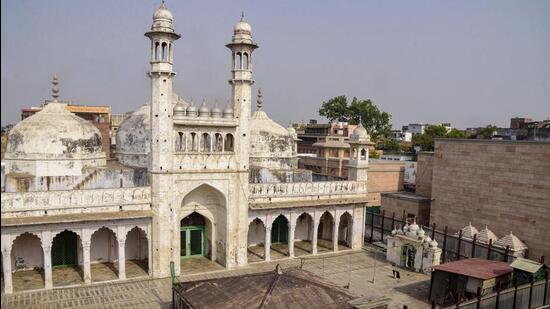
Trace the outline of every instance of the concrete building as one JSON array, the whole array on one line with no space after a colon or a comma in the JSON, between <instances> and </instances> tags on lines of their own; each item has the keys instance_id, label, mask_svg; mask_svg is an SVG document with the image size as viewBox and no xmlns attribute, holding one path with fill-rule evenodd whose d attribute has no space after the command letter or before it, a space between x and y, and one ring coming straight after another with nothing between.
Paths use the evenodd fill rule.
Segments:
<instances>
[{"instance_id":1,"label":"concrete building","mask_svg":"<svg viewBox=\"0 0 550 309\"><path fill-rule=\"evenodd\" d=\"M417 134L423 134L427 125L428 124L418 123L412 123L407 126L407 130L406 131L411 133L413 136Z\"/></svg>"},{"instance_id":2,"label":"concrete building","mask_svg":"<svg viewBox=\"0 0 550 309\"><path fill-rule=\"evenodd\" d=\"M364 210L367 200L370 137L361 125L353 130L349 142L348 181L312 181L311 172L297 168L297 135L294 129L283 127L271 120L262 109L262 94L258 93L256 113L251 114L254 50L259 47L252 38L252 28L243 18L234 26L232 40L225 46L230 50L231 74L231 103L223 109L217 106L209 107L204 101L199 108L187 102L173 91L175 42L181 37L174 29L172 14L163 3L154 13L152 26L145 35L149 38L151 99L120 124L116 136L116 162L106 162L106 154L102 147L103 136L96 126L70 112L60 100L57 80L53 80L53 100L40 111L17 124L11 131L6 154L6 192L1 195L1 240L4 292L27 289L25 282L37 282L38 289L71 284L87 284L105 278L124 280L129 276L170 277L170 264L174 263L176 276L186 270L181 263L195 259L229 268L279 257L283 251L285 257L348 249L360 250L363 242Z\"/></svg>"}]
</instances>

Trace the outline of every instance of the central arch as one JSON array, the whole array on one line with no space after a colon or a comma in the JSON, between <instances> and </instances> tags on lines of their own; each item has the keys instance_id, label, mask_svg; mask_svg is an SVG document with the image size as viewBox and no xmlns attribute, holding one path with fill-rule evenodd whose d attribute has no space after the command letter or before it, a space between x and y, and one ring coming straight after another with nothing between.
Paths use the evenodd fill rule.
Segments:
<instances>
[{"instance_id":1,"label":"central arch","mask_svg":"<svg viewBox=\"0 0 550 309\"><path fill-rule=\"evenodd\" d=\"M178 212L176 233L177 231L175 247L177 248L175 260L181 260L182 262L178 264L178 273L182 272L181 265L184 261L194 257L205 257L222 265L226 264L225 254L226 226L226 199L223 193L216 188L208 184L201 184L183 197L180 210Z\"/></svg>"}]
</instances>

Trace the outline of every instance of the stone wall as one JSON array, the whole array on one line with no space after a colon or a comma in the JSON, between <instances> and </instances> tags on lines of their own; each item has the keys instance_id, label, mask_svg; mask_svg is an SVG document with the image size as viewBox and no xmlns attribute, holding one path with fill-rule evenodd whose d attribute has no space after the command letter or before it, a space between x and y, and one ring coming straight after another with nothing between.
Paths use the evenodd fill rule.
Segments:
<instances>
[{"instance_id":1,"label":"stone wall","mask_svg":"<svg viewBox=\"0 0 550 309\"><path fill-rule=\"evenodd\" d=\"M404 175L405 163L400 161L371 160L369 161L368 178L369 206L377 206L381 205L381 198L380 194L383 192L398 192L403 190L404 182Z\"/></svg>"},{"instance_id":2,"label":"stone wall","mask_svg":"<svg viewBox=\"0 0 550 309\"><path fill-rule=\"evenodd\" d=\"M433 170L431 215L430 221L442 226L447 225L453 233L470 222L475 226L489 226L500 238L511 231L529 246L529 256L538 259L541 255L550 256L550 143L505 141L461 140L436 140Z\"/></svg>"},{"instance_id":3,"label":"stone wall","mask_svg":"<svg viewBox=\"0 0 550 309\"><path fill-rule=\"evenodd\" d=\"M390 217L394 212L397 219L402 219L403 215L403 211L405 211L405 218L416 217L416 223L423 225L428 225L430 217L430 199L407 192L402 192L398 193L383 193L381 197L381 209L385 211L385 216Z\"/></svg>"},{"instance_id":4,"label":"stone wall","mask_svg":"<svg viewBox=\"0 0 550 309\"><path fill-rule=\"evenodd\" d=\"M431 197L432 191L432 185L433 163L434 158L433 153L424 152L419 154L417 158L416 188L416 193L423 196Z\"/></svg>"}]
</instances>

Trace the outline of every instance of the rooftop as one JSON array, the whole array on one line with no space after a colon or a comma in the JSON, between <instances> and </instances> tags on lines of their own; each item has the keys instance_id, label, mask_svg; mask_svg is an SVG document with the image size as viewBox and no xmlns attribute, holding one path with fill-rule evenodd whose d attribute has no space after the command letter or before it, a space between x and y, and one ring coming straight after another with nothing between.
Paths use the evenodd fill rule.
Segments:
<instances>
[{"instance_id":1,"label":"rooftop","mask_svg":"<svg viewBox=\"0 0 550 309\"><path fill-rule=\"evenodd\" d=\"M483 280L495 278L511 273L513 271L512 267L505 262L472 258L447 263L432 267L435 270L452 273Z\"/></svg>"},{"instance_id":2,"label":"rooftop","mask_svg":"<svg viewBox=\"0 0 550 309\"><path fill-rule=\"evenodd\" d=\"M279 308L351 308L348 302L357 297L346 290L333 284L326 283L319 277L309 272L295 268L282 270L278 265L276 270L266 272L214 279L210 279L180 283L175 284L174 289L192 308Z\"/></svg>"}]
</instances>

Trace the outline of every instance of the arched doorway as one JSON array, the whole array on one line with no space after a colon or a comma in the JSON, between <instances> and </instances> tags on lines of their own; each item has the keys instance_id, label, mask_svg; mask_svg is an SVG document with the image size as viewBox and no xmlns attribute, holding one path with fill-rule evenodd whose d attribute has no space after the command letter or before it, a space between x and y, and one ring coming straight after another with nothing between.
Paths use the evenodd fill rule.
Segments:
<instances>
[{"instance_id":1,"label":"arched doorway","mask_svg":"<svg viewBox=\"0 0 550 309\"><path fill-rule=\"evenodd\" d=\"M259 218L255 218L249 225L247 241L247 259L249 263L257 262L265 260L265 252L264 248L265 244L265 234L266 230L263 222Z\"/></svg>"},{"instance_id":2,"label":"arched doorway","mask_svg":"<svg viewBox=\"0 0 550 309\"><path fill-rule=\"evenodd\" d=\"M80 237L74 232L68 230L64 230L55 236L52 242L51 252L52 270L52 280L54 286L60 286L76 284L81 284L84 282L83 277L83 271L81 266L82 262L82 247Z\"/></svg>"},{"instance_id":3,"label":"arched doorway","mask_svg":"<svg viewBox=\"0 0 550 309\"><path fill-rule=\"evenodd\" d=\"M318 228L317 233L317 242L318 252L324 252L333 250L332 238L333 236L334 220L331 214L327 211L323 213L320 219Z\"/></svg>"},{"instance_id":4,"label":"arched doorway","mask_svg":"<svg viewBox=\"0 0 550 309\"><path fill-rule=\"evenodd\" d=\"M92 282L99 282L104 281L115 280L119 277L118 266L114 261L118 261L118 242L115 233L110 229L106 227L101 227L92 234L90 245L90 264Z\"/></svg>"},{"instance_id":5,"label":"arched doorway","mask_svg":"<svg viewBox=\"0 0 550 309\"><path fill-rule=\"evenodd\" d=\"M127 233L125 245L126 269L126 278L135 277L146 276L148 275L149 243L146 233L140 228L136 226Z\"/></svg>"},{"instance_id":6,"label":"arched doorway","mask_svg":"<svg viewBox=\"0 0 550 309\"><path fill-rule=\"evenodd\" d=\"M43 251L39 237L34 234L28 233L23 233L14 240L11 253L11 261L4 261L2 262L12 263L11 269L13 270L12 281L13 290L16 291L31 290L44 288L44 264Z\"/></svg>"},{"instance_id":7,"label":"arched doorway","mask_svg":"<svg viewBox=\"0 0 550 309\"><path fill-rule=\"evenodd\" d=\"M352 248L352 219L351 215L347 212L345 212L345 213L341 215L339 224L338 229L338 243L340 246L344 246L348 248Z\"/></svg>"},{"instance_id":8,"label":"arched doorway","mask_svg":"<svg viewBox=\"0 0 550 309\"><path fill-rule=\"evenodd\" d=\"M209 243L208 247L206 234L207 224L207 219L195 212L187 216L180 221L180 258L188 258L200 256L207 256L211 247Z\"/></svg>"},{"instance_id":9,"label":"arched doorway","mask_svg":"<svg viewBox=\"0 0 550 309\"><path fill-rule=\"evenodd\" d=\"M415 247L411 245L405 245L402 247L401 258L401 265L407 268L414 270L415 268L415 263L416 255L417 251Z\"/></svg>"},{"instance_id":10,"label":"arched doorway","mask_svg":"<svg viewBox=\"0 0 550 309\"><path fill-rule=\"evenodd\" d=\"M294 236L294 255L299 256L306 255L313 252L312 244L313 236L314 222L312 216L307 213L303 213L296 219L296 224Z\"/></svg>"},{"instance_id":11,"label":"arched doorway","mask_svg":"<svg viewBox=\"0 0 550 309\"><path fill-rule=\"evenodd\" d=\"M282 258L289 255L288 241L289 233L289 224L288 220L285 216L281 214L273 222L271 228L271 240L270 251L273 252L269 255L271 259L275 259Z\"/></svg>"},{"instance_id":12,"label":"arched doorway","mask_svg":"<svg viewBox=\"0 0 550 309\"><path fill-rule=\"evenodd\" d=\"M281 215L279 215L274 221L272 225L271 234L271 243L274 244L282 243L283 244L287 244L288 242L288 234L289 230L288 221L285 216Z\"/></svg>"}]
</instances>

